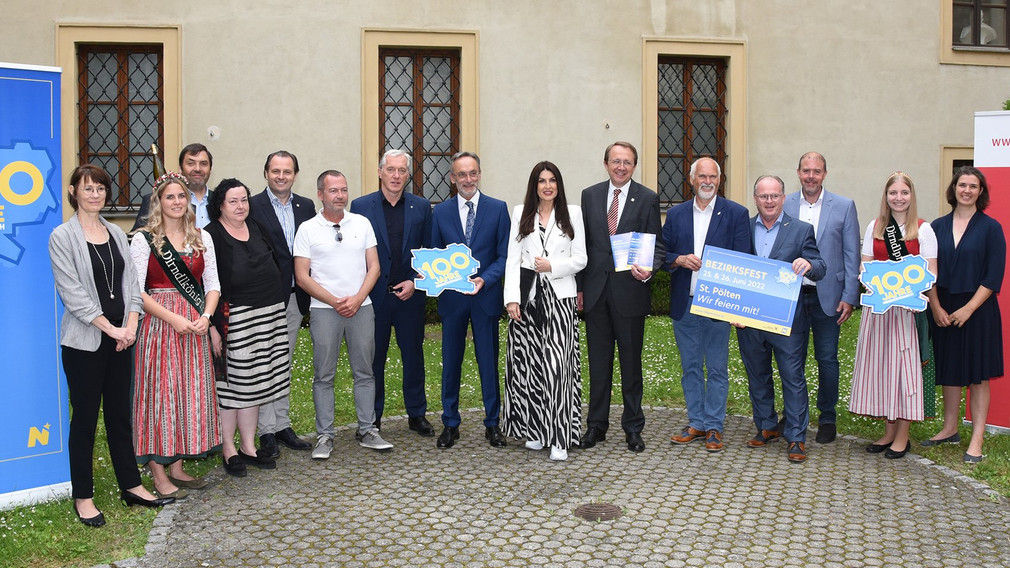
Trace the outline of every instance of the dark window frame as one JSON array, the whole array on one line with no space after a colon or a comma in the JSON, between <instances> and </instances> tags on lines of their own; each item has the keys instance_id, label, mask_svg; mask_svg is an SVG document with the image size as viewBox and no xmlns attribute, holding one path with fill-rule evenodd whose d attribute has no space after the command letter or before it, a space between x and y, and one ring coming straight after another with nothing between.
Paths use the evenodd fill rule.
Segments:
<instances>
[{"instance_id":1,"label":"dark window frame","mask_svg":"<svg viewBox=\"0 0 1010 568\"><path fill-rule=\"evenodd\" d=\"M670 188L662 187L657 176L657 186L661 207L668 208L678 203L689 200L695 196L689 180L690 164L698 158L708 155L695 152L693 140L695 130L692 122L693 113L700 111L707 112L715 112L717 117L716 133L717 141L717 152L710 156L716 160L723 172L718 195L723 196L727 185L726 167L728 156L728 110L727 106L729 62L727 58L719 57L660 55L658 59L658 74L657 89L661 88L663 73L661 68L665 65L682 65L682 79L684 88L679 105L664 106L664 99L660 92L657 101L657 124L663 125L663 112L683 112L681 126L683 130L680 152L665 149L662 138L657 140L657 166L662 170L663 160L681 160L679 167L684 181L681 191L684 197L682 201L666 198L671 192ZM694 68L699 65L715 66L717 75L716 88L717 103L715 107L695 105L692 96L694 87L693 74Z\"/></svg>"},{"instance_id":2,"label":"dark window frame","mask_svg":"<svg viewBox=\"0 0 1010 568\"><path fill-rule=\"evenodd\" d=\"M165 63L164 46L159 43L77 43L76 48L78 74L77 89L79 163L90 163L96 158L113 158L119 165L116 171L108 171L119 191L110 195L110 201L105 210L111 213L131 213L138 209L146 188L132 188L131 159L150 157L149 148L131 151L130 108L136 106L157 106L156 121L159 127L156 139L159 148L164 149L165 141ZM89 81L88 55L112 53L117 62L115 99L91 100L88 95ZM129 57L136 54L157 55L157 83L155 102L128 98L130 92ZM118 138L113 151L92 151L89 142L89 107L99 104L114 104L118 115L114 129Z\"/></svg>"},{"instance_id":3,"label":"dark window frame","mask_svg":"<svg viewBox=\"0 0 1010 568\"><path fill-rule=\"evenodd\" d=\"M379 46L379 70L378 74L379 112L378 135L380 154L391 148L386 135L387 109L398 107L410 107L412 116L411 139L405 150L411 153L413 161L411 176L413 193L428 198L433 204L456 197L456 190L454 185L445 180L449 190L447 195L441 197L434 188L429 196L425 196L425 160L434 157L448 159L461 149L461 91L462 53L459 47L444 47ZM451 67L450 80L450 98L449 102L425 101L424 96L424 76L422 72L426 58L449 58ZM413 67L411 101L388 101L386 84L387 68L386 57L409 58ZM424 122L424 110L432 108L449 108L451 113L449 128L450 147L448 151L426 150L424 146L425 131Z\"/></svg>"},{"instance_id":4,"label":"dark window frame","mask_svg":"<svg viewBox=\"0 0 1010 568\"><path fill-rule=\"evenodd\" d=\"M1010 51L1010 5L1006 2L996 2L984 0L952 0L951 40L953 49L997 51ZM982 23L993 28L997 34L996 39L1000 38L1002 32L1002 43L982 43L982 26L975 23L983 14L989 15L989 20ZM1002 24L1001 28L993 26L992 15L994 10L1003 12ZM967 27L971 29L971 37L965 42L961 41L962 30ZM964 18L965 9L968 9L968 20Z\"/></svg>"}]
</instances>

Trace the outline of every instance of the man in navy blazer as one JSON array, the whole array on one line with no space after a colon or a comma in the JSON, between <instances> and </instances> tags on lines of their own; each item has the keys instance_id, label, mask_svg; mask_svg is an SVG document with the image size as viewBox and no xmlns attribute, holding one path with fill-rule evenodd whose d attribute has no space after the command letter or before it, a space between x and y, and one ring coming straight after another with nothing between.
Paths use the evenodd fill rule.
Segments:
<instances>
[{"instance_id":1,"label":"man in navy blazer","mask_svg":"<svg viewBox=\"0 0 1010 568\"><path fill-rule=\"evenodd\" d=\"M479 271L469 279L475 284L474 292L467 294L449 290L440 294L437 308L442 322L442 420L444 428L437 441L437 448L451 448L459 437L460 414L458 409L462 362L468 325L472 327L474 348L480 376L485 415L485 436L492 447L506 447L506 440L499 426L500 394L498 365L499 351L499 322L503 309L503 279L507 254L510 219L506 203L483 194L479 189L481 172L479 156L469 152L459 152L452 157L450 178L457 190L456 196L433 207L431 247L443 248L453 243L468 244L473 257L480 263Z\"/></svg>"},{"instance_id":2,"label":"man in navy blazer","mask_svg":"<svg viewBox=\"0 0 1010 568\"><path fill-rule=\"evenodd\" d=\"M710 157L702 157L692 164L689 178L695 194L692 199L679 204L668 211L662 234L666 249L665 266L671 273L670 291L671 309L670 313L682 369L681 382L687 408L688 422L680 434L671 437L671 441L678 444L687 444L697 439L704 439L706 451L717 452L723 449L722 439L729 387L728 363L730 324L690 313L690 306L697 283L697 275L702 266L702 254L706 245L747 253L751 246L747 208L717 195L722 173L719 164Z\"/></svg>"},{"instance_id":3,"label":"man in navy blazer","mask_svg":"<svg viewBox=\"0 0 1010 568\"><path fill-rule=\"evenodd\" d=\"M825 191L822 184L827 174L826 159L816 152L807 152L800 158L797 173L802 189L787 196L784 209L788 215L813 225L818 249L827 265L826 277L817 283L804 278L800 307L807 315L804 336L809 342L809 330L813 335L814 349L818 367L817 405L819 413L816 441L820 443L831 443L836 437L836 407L839 396L839 378L838 347L841 326L850 316L859 299L860 289L858 278L860 267L860 229L855 205L851 199Z\"/></svg>"},{"instance_id":4,"label":"man in navy blazer","mask_svg":"<svg viewBox=\"0 0 1010 568\"><path fill-rule=\"evenodd\" d=\"M208 183L213 163L213 159L209 150L205 145L198 143L193 143L186 146L180 151L179 160L180 173L187 179L190 196L190 205L196 215L196 226L203 229L210 221L207 206L212 192L209 188ZM131 232L135 232L146 225L150 206L151 193L147 192L142 198L141 204Z\"/></svg>"},{"instance_id":5,"label":"man in navy blazer","mask_svg":"<svg viewBox=\"0 0 1010 568\"><path fill-rule=\"evenodd\" d=\"M403 365L402 387L409 428L424 437L434 436L434 429L426 418L425 369L423 347L426 294L415 293L414 278L417 272L411 268L411 250L430 247L431 229L431 206L429 201L404 190L410 178L412 160L410 154L395 148L384 153L379 162L380 191L356 198L351 205L352 212L365 216L371 223L376 236L380 275L370 294L375 317L375 352L373 362L375 381L375 424L378 429L384 408L384 377L391 332L394 327Z\"/></svg>"},{"instance_id":6,"label":"man in navy blazer","mask_svg":"<svg viewBox=\"0 0 1010 568\"><path fill-rule=\"evenodd\" d=\"M787 441L787 458L790 462L801 463L807 459L805 447L809 400L804 373L805 356L805 313L797 305L789 337L753 328L740 328L737 333L741 357L748 375L749 389L754 422L758 431L756 436L747 443L751 447L761 447L782 435ZM785 195L784 182L776 176L765 175L758 178L753 188L758 214L751 219L752 253L759 256L791 263L794 272L815 281L822 280L826 271L826 264L818 252L812 226L787 215L782 211ZM782 383L784 424L781 431L774 406L775 398L771 363L773 354L777 362Z\"/></svg>"},{"instance_id":7,"label":"man in navy blazer","mask_svg":"<svg viewBox=\"0 0 1010 568\"><path fill-rule=\"evenodd\" d=\"M250 197L250 217L260 224L271 243L280 269L282 289L291 291L287 298L286 321L289 343L289 353L292 359L303 317L309 310L310 297L295 284L292 251L294 237L299 225L315 216L315 207L312 200L294 193L292 189L299 170L297 156L281 149L269 155L264 166L264 177L268 186L264 191ZM289 414L289 397L284 397L260 406L258 429L261 449L275 457L279 455L278 441L295 450L309 450L312 445L299 438L291 426Z\"/></svg>"},{"instance_id":8,"label":"man in navy blazer","mask_svg":"<svg viewBox=\"0 0 1010 568\"><path fill-rule=\"evenodd\" d=\"M616 341L621 372L624 409L621 420L629 451L640 452L646 448L641 434L645 421L642 409L642 358L645 319L651 309L651 288L648 283L653 271L636 266L627 271L615 271L610 235L630 232L651 233L657 236L653 269L660 269L665 258L660 222L659 201L656 193L631 179L638 161L637 149L629 142L615 142L605 149L604 163L609 179L582 190L582 204L588 260L586 268L577 275L578 305L585 312L590 378L590 394L587 430L581 438L580 448L587 449L604 440L608 429Z\"/></svg>"}]
</instances>

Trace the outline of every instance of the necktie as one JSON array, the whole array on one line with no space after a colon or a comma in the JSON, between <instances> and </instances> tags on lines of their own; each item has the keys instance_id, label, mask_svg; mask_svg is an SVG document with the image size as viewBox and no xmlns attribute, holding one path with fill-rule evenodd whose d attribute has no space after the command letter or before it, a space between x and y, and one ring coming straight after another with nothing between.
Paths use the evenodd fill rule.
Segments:
<instances>
[{"instance_id":1,"label":"necktie","mask_svg":"<svg viewBox=\"0 0 1010 568\"><path fill-rule=\"evenodd\" d=\"M609 234L612 235L616 234L616 231L618 219L619 195L621 191L619 188L615 188L612 201L608 211L607 219L608 221Z\"/></svg>"},{"instance_id":2,"label":"necktie","mask_svg":"<svg viewBox=\"0 0 1010 568\"><path fill-rule=\"evenodd\" d=\"M466 245L469 246L471 241L472 234L475 220L474 203L468 200L466 203L468 210L465 227L464 237Z\"/></svg>"}]
</instances>

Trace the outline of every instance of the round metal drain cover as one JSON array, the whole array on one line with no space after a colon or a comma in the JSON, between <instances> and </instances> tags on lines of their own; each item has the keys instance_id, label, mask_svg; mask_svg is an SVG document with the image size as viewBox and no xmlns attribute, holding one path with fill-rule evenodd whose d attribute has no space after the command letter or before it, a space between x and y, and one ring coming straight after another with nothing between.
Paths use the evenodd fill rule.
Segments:
<instances>
[{"instance_id":1,"label":"round metal drain cover","mask_svg":"<svg viewBox=\"0 0 1010 568\"><path fill-rule=\"evenodd\" d=\"M591 521L612 520L622 516L621 508L613 504L607 503L593 503L579 506L574 512L575 516Z\"/></svg>"}]
</instances>

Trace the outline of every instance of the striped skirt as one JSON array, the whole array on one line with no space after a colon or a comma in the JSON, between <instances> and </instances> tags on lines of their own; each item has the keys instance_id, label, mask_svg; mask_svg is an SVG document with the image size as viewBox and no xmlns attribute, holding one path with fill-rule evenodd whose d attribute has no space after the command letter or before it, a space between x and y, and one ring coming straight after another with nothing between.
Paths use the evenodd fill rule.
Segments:
<instances>
[{"instance_id":1,"label":"striped skirt","mask_svg":"<svg viewBox=\"0 0 1010 568\"><path fill-rule=\"evenodd\" d=\"M864 309L860 323L849 405L848 410L853 413L892 420L898 419L920 421L924 419L923 400L923 380L919 346L913 312L895 306L883 314L872 314L869 309Z\"/></svg>"},{"instance_id":2,"label":"striped skirt","mask_svg":"<svg viewBox=\"0 0 1010 568\"><path fill-rule=\"evenodd\" d=\"M280 302L273 305L258 308L230 305L226 351L226 376L217 378L218 403L222 409L238 409L257 406L288 395L290 387L290 362L284 303Z\"/></svg>"},{"instance_id":3,"label":"striped skirt","mask_svg":"<svg viewBox=\"0 0 1010 568\"><path fill-rule=\"evenodd\" d=\"M502 413L503 433L511 437L538 441L547 446L558 446L566 449L579 443L581 428L581 379L579 329L575 313L575 298L558 299L549 283L545 281L541 289L544 297L539 299L545 311L542 328L536 325L524 310L520 322L510 320L508 325L504 398Z\"/></svg>"},{"instance_id":4,"label":"striped skirt","mask_svg":"<svg viewBox=\"0 0 1010 568\"><path fill-rule=\"evenodd\" d=\"M135 369L133 403L133 423L134 445L138 463L144 464L151 460L161 463L170 463L184 457L203 457L221 445L209 335L179 335L167 321L147 314L140 324L135 354ZM173 313L195 320L200 314L174 289L153 289L148 294L157 302Z\"/></svg>"}]
</instances>

